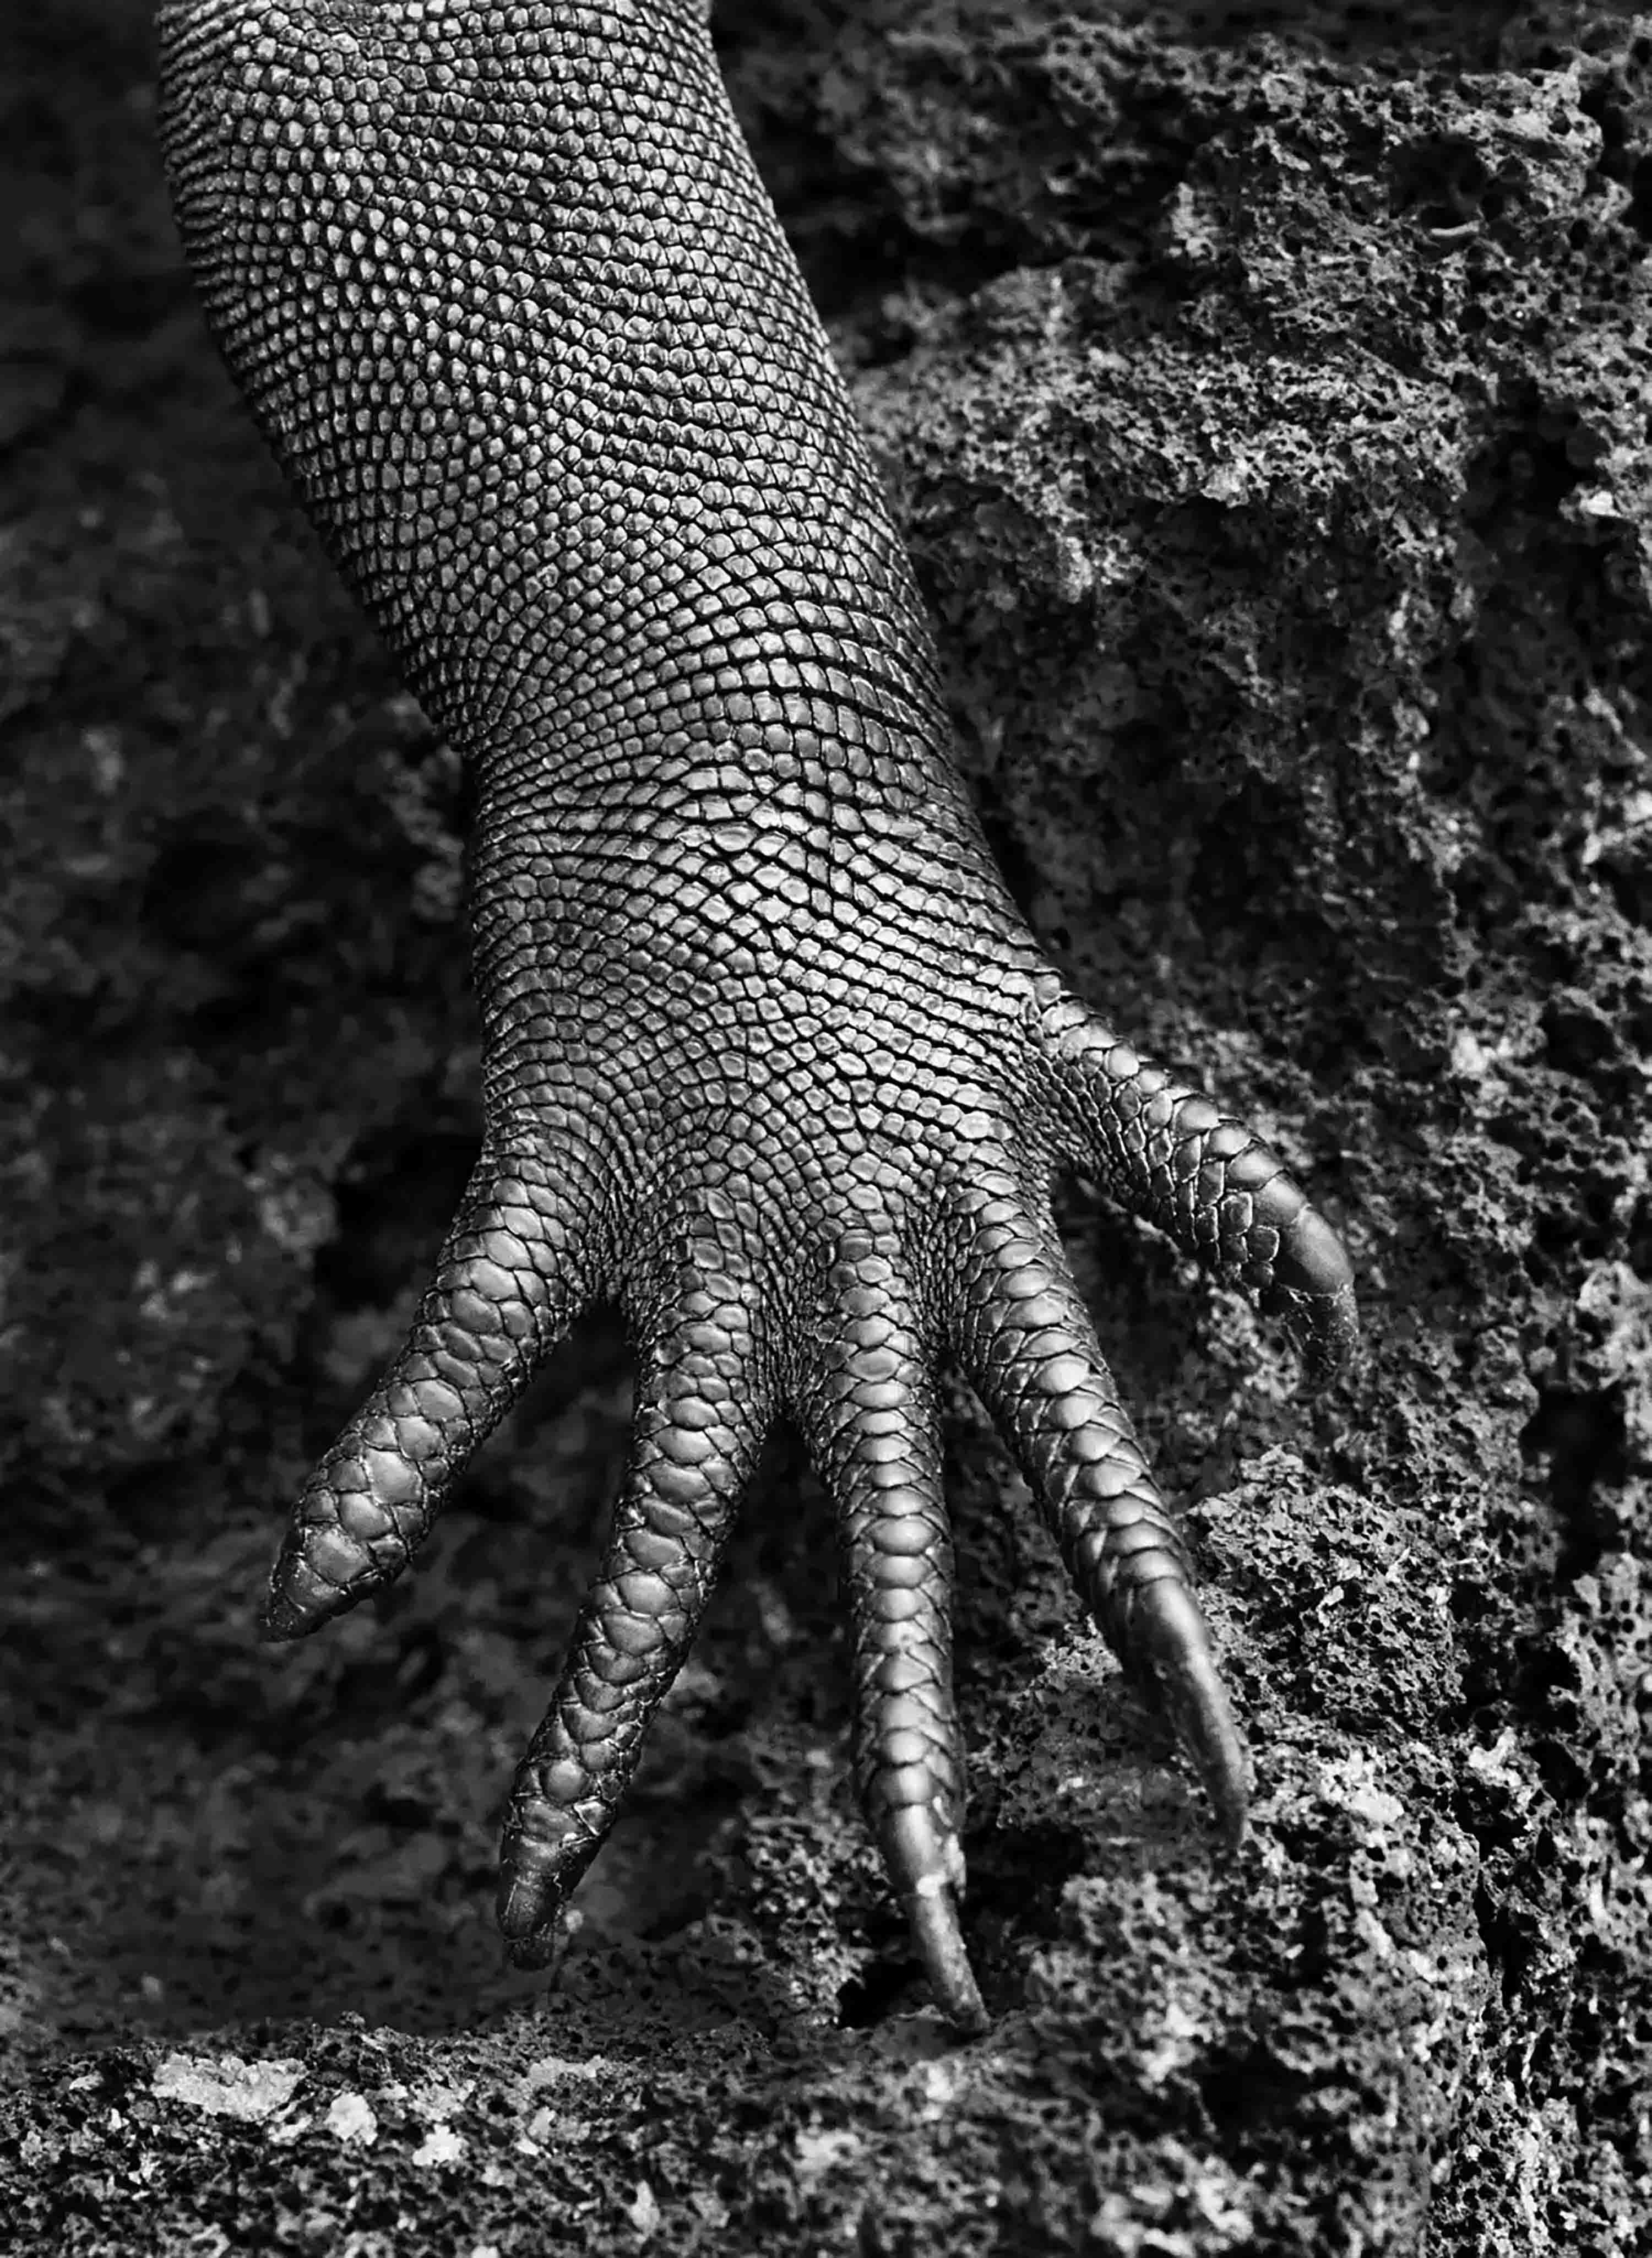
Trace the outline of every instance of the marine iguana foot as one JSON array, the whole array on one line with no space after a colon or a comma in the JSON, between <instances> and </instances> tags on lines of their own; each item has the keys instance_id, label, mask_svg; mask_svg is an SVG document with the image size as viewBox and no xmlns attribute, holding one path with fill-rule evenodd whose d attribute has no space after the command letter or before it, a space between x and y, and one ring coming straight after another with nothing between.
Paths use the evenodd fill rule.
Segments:
<instances>
[{"instance_id":1,"label":"marine iguana foot","mask_svg":"<svg viewBox=\"0 0 1652 2258\"><path fill-rule=\"evenodd\" d=\"M306 1488L273 1577L265 1623L270 1637L303 1636L397 1575L420 1545L471 1456L584 1307L611 1296L625 1307L639 1367L629 1461L607 1544L545 1719L518 1769L504 1830L499 1921L520 1964L543 1965L557 1914L601 1845L635 1770L650 1721L693 1641L740 1501L774 1419L792 1419L835 1509L851 1639L855 1783L939 2006L961 2032L983 2028L985 2013L961 1935L965 1751L951 1686L952 1551L942 1485L936 1378L947 1357L961 1366L1017 1460L1088 1608L1126 1665L1166 1711L1231 1843L1245 1831L1245 1750L1214 1661L1177 1527L1138 1445L1063 1254L1047 1199L1052 1168L1080 1161L1206 1262L1283 1306L1321 1364L1344 1353L1355 1331L1350 1267L1338 1242L1265 1145L1112 1036L1040 969L1009 978L1022 1009L975 1012L976 1035L947 1062L912 1037L867 1136L864 1115L831 1103L855 1062L795 1052L717 1133L690 1121L676 1168L617 1182L592 1162L607 1132L598 1092L560 1114L561 1142L489 1140L403 1350ZM705 1075L691 1062L675 1086L691 1090Z\"/></svg>"},{"instance_id":2,"label":"marine iguana foot","mask_svg":"<svg viewBox=\"0 0 1652 2258\"><path fill-rule=\"evenodd\" d=\"M1010 901L955 765L939 664L923 606L827 341L727 103L699 0L592 12L575 0L162 0L160 116L181 235L223 357L330 552L474 780L473 911L485 1044L485 1149L406 1346L309 1482L274 1574L265 1624L276 1638L308 1632L403 1568L473 1452L583 1308L603 1298L623 1308L639 1367L631 1456L609 1543L547 1716L517 1774L505 1832L501 1921L518 1953L539 1961L557 1909L600 1843L699 1617L766 1429L782 1415L799 1426L837 1513L854 1676L854 1763L861 1795L939 2005L963 2029L983 2016L960 1934L964 1752L951 1692L950 1558L936 1426L938 1361L959 1360L1014 1450L1088 1606L1122 1658L1164 1700L1230 1839L1244 1827L1245 1765L1170 1516L1131 1431L1053 1227L1048 1187L1063 1165L1099 1170L1117 1197L1278 1307L1322 1366L1347 1348L1356 1324L1347 1258L1268 1148L1119 1040L1061 986Z\"/></svg>"}]
</instances>

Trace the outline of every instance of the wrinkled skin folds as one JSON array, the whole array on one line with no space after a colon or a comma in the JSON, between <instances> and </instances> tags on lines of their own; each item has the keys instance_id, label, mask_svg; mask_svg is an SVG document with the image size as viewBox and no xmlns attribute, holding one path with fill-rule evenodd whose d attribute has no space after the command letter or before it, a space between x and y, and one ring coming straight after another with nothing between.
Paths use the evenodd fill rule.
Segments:
<instances>
[{"instance_id":1,"label":"wrinkled skin folds","mask_svg":"<svg viewBox=\"0 0 1652 2258\"><path fill-rule=\"evenodd\" d=\"M1010 902L954 769L930 631L821 329L733 119L698 8L681 0L462 6L457 0L184 0L161 8L162 127L181 235L223 358L334 559L475 776L474 955L485 1029L485 1146L403 1348L308 1481L273 1573L265 1622L274 1637L308 1634L402 1571L480 1443L585 1307L618 1301L638 1365L632 1449L608 1543L544 1720L516 1772L504 1836L499 1919L519 1960L545 1958L561 1907L600 1846L712 1589L734 1516L771 1423L794 1423L834 1505L851 1639L856 1785L940 2008L963 2031L985 2021L961 1935L964 1757L951 1679L951 1548L940 1474L937 1371L956 1359L1006 1437L1095 1621L1168 1710L1230 1840L1245 1828L1245 1761L1171 1515L1132 1432L1051 1220L1052 1177L1078 1165L1215 1272L1246 1282L1328 1367L1354 1336L1351 1273L1337 1240L1264 1143L1134 1051L1063 986Z\"/></svg>"}]
</instances>

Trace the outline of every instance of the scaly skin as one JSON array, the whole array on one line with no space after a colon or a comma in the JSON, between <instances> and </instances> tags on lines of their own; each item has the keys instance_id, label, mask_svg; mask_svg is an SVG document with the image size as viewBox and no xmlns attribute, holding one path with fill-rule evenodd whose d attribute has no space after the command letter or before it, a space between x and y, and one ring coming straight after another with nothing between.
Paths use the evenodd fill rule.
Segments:
<instances>
[{"instance_id":1,"label":"scaly skin","mask_svg":"<svg viewBox=\"0 0 1652 2258\"><path fill-rule=\"evenodd\" d=\"M1185 1550L1121 1405L1052 1225L1052 1175L1080 1163L1213 1269L1247 1282L1329 1363L1354 1335L1351 1274L1337 1240L1265 1145L1131 1050L1062 987L1009 900L954 766L930 631L823 333L733 119L696 0L181 0L161 7L163 128L181 232L223 356L336 562L475 776L474 952L486 1033L484 1148L406 1345L308 1482L273 1574L265 1622L273 1637L312 1631L403 1569L476 1448L588 1303L619 1301L639 1365L633 1448L612 1537L547 1715L516 1775L504 1838L499 1918L520 1961L543 1959L560 1907L600 1845L709 1594L738 1500L775 1417L796 1422L836 1508L853 1633L857 1786L941 2007L961 2029L985 2021L958 1927L965 1772L949 1666L951 1560L935 1402L939 1360L956 1357L1017 1456L1086 1602L1124 1662L1164 1699L1231 1838L1245 1827L1244 1754L1190 1588Z\"/></svg>"}]
</instances>

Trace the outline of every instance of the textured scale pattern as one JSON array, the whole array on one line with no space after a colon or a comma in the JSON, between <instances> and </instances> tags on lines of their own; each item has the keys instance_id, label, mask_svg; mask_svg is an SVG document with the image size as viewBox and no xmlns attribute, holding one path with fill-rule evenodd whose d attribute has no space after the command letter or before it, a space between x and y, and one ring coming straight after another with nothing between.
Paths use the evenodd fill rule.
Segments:
<instances>
[{"instance_id":1,"label":"textured scale pattern","mask_svg":"<svg viewBox=\"0 0 1652 2258\"><path fill-rule=\"evenodd\" d=\"M1244 1827L1245 1765L1171 1516L1132 1434L1050 1221L1053 1172L1082 1164L1214 1270L1246 1282L1328 1365L1355 1331L1350 1267L1335 1238L1264 1144L1131 1049L1062 986L1008 899L954 768L930 630L825 337L733 118L697 0L183 0L160 8L163 131L181 234L223 357L333 557L475 776L474 955L486 1032L484 1151L402 1352L311 1478L273 1573L266 1626L277 1637L311 1631L405 1567L468 1459L585 1307L617 1299L637 1352L634 1445L610 1542L545 1720L517 1773L505 1831L500 1919L520 1959L542 1958L559 1907L599 1846L708 1595L741 1490L774 1419L796 1422L835 1504L853 1642L855 1779L941 2007L965 2029L984 2019L959 1930L965 1767L949 1661L951 1559L935 1419L938 1361L957 1358L1017 1453L1087 1603L1128 1665L1158 1686L1231 1836Z\"/></svg>"}]
</instances>

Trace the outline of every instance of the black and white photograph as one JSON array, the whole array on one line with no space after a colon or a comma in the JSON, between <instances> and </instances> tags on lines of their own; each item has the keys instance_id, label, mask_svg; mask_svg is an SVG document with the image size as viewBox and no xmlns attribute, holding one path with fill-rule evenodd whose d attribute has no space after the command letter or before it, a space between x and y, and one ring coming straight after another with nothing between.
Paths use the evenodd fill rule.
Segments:
<instances>
[{"instance_id":1,"label":"black and white photograph","mask_svg":"<svg viewBox=\"0 0 1652 2258\"><path fill-rule=\"evenodd\" d=\"M1645 2258L1652 2250L1652 8L1547 0L17 0L0 31L0 2253L39 2258Z\"/></svg>"}]
</instances>

